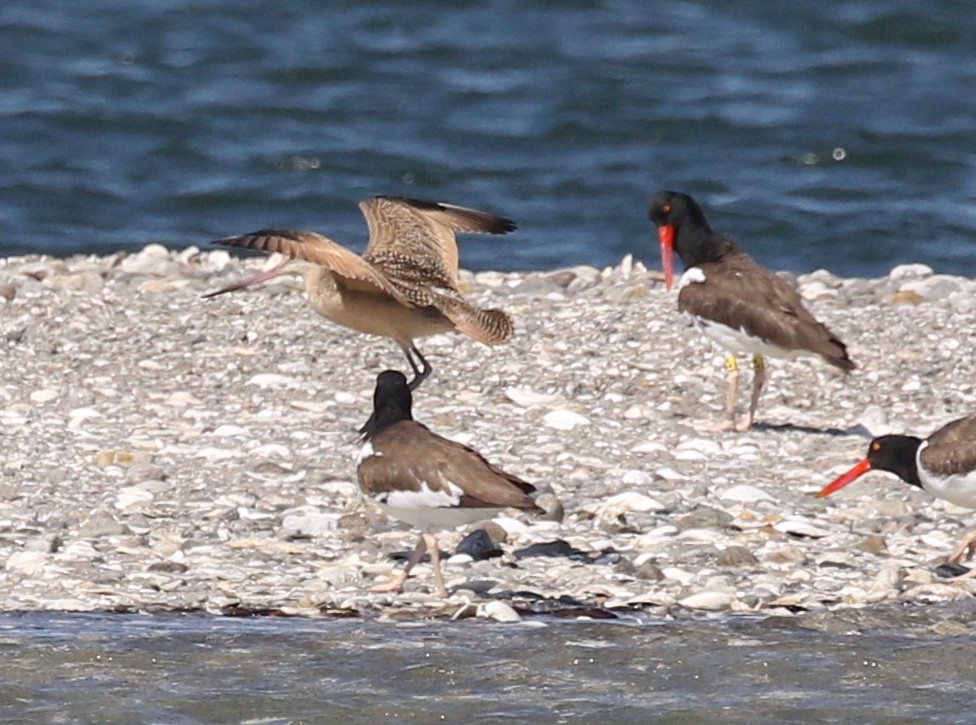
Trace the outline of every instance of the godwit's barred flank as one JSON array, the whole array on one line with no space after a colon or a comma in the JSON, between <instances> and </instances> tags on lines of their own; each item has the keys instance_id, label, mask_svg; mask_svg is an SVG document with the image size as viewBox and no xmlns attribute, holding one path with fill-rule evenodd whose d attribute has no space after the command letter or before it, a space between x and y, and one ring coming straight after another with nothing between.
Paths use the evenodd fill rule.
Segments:
<instances>
[{"instance_id":1,"label":"godwit's barred flank","mask_svg":"<svg viewBox=\"0 0 976 725\"><path fill-rule=\"evenodd\" d=\"M657 226L667 289L671 289L673 252L677 252L685 269L679 284L678 306L680 311L689 314L700 331L717 342L726 352L727 386L726 403L727 421L714 428L748 430L752 425L760 393L765 381L765 356L788 357L815 354L846 373L855 368L842 342L806 309L797 291L780 276L760 265L726 237L712 230L698 204L687 194L662 190L650 201L649 218ZM749 412L742 424L737 426L735 420L735 405L738 368L735 353L752 353L755 372Z\"/></svg>"},{"instance_id":2,"label":"godwit's barred flank","mask_svg":"<svg viewBox=\"0 0 976 725\"><path fill-rule=\"evenodd\" d=\"M404 570L388 583L374 587L373 591L401 591L412 567L429 551L438 594L444 598L448 595L440 569L437 542L433 530L454 527L487 519L506 507L534 513L543 513L530 496L536 491L534 486L495 467L473 449L439 436L412 419L412 395L404 375L396 371L385 371L378 376L374 396L374 410L365 428L365 441L359 455L357 472L360 489L389 515L421 530L420 539Z\"/></svg>"},{"instance_id":3,"label":"godwit's barred flank","mask_svg":"<svg viewBox=\"0 0 976 725\"><path fill-rule=\"evenodd\" d=\"M283 229L264 229L248 234L216 240L217 244L286 255L288 259L277 267L206 296L211 297L254 285L286 272L302 274L311 305L320 315L351 329L392 339L401 347L414 373L410 389L414 389L431 373L431 367L413 342L416 338L456 330L490 346L507 341L514 329L510 318L501 310L476 308L463 297L458 286L458 251L455 236L456 232L502 234L516 230L515 222L495 215L452 205L398 197L378 196L359 202L369 228L369 242L362 257L326 237L312 232Z\"/></svg>"},{"instance_id":4,"label":"godwit's barred flank","mask_svg":"<svg viewBox=\"0 0 976 725\"><path fill-rule=\"evenodd\" d=\"M908 484L921 488L933 496L965 508L976 509L976 414L952 421L937 430L924 440L915 436L897 435L886 435L871 440L866 457L819 492L818 497L828 496L851 483L869 471L880 470L893 473ZM967 533L948 559L949 564L972 559L976 550L976 530ZM976 576L974 568L957 579Z\"/></svg>"}]
</instances>

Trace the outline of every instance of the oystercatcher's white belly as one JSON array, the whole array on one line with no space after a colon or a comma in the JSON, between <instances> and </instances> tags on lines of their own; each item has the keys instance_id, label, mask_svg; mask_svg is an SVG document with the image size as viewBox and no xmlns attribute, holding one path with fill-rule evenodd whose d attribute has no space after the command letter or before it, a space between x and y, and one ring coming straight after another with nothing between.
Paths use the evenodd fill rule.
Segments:
<instances>
[{"instance_id":1,"label":"oystercatcher's white belly","mask_svg":"<svg viewBox=\"0 0 976 725\"><path fill-rule=\"evenodd\" d=\"M498 508L459 507L464 490L453 484L448 484L447 489L433 489L425 482L421 482L419 490L396 490L373 494L371 497L388 516L421 529L450 529L458 526L490 519L498 512Z\"/></svg>"},{"instance_id":2,"label":"oystercatcher's white belly","mask_svg":"<svg viewBox=\"0 0 976 725\"><path fill-rule=\"evenodd\" d=\"M397 520L401 521L421 530L435 530L452 529L460 526L488 520L498 513L498 509L467 508L415 508L401 507L379 504L384 513Z\"/></svg>"},{"instance_id":3,"label":"oystercatcher's white belly","mask_svg":"<svg viewBox=\"0 0 976 725\"><path fill-rule=\"evenodd\" d=\"M718 344L723 350L733 354L741 353L784 358L793 358L803 354L814 354L801 350L787 350L759 337L750 334L743 328L736 328L690 313L686 313L697 330ZM686 270L681 277L679 283L679 290L691 285L706 282L706 273L698 266Z\"/></svg>"},{"instance_id":4,"label":"oystercatcher's white belly","mask_svg":"<svg viewBox=\"0 0 976 725\"><path fill-rule=\"evenodd\" d=\"M761 338L751 335L741 328L737 329L717 322L689 314L696 329L719 345L722 349L730 353L745 353L770 357L789 358L794 358L804 354L811 355L814 353L801 350L788 350L773 344Z\"/></svg>"},{"instance_id":5,"label":"oystercatcher's white belly","mask_svg":"<svg viewBox=\"0 0 976 725\"><path fill-rule=\"evenodd\" d=\"M933 474L922 467L920 454L928 445L927 441L920 446L916 455L916 462L918 473L923 489L935 497L940 498L961 507L976 509L976 471L943 476Z\"/></svg>"}]
</instances>

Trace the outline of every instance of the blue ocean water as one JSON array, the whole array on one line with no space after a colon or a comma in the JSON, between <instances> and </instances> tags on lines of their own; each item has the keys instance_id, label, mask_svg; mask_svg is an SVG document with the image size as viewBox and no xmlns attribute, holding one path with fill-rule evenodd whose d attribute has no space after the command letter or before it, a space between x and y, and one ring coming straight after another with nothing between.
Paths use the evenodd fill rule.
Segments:
<instances>
[{"instance_id":1,"label":"blue ocean water","mask_svg":"<svg viewBox=\"0 0 976 725\"><path fill-rule=\"evenodd\" d=\"M817 3L608 0L335 1L191 0L5 0L0 6L0 253L66 254L136 248L155 240L178 248L270 225L315 229L360 250L366 233L355 202L372 194L402 194L483 208L516 218L522 229L508 238L464 238L461 264L474 269L538 269L578 263L607 265L631 251L656 266L656 240L644 214L647 196L659 187L686 190L703 201L714 227L730 233L767 265L801 272L823 267L844 275L881 275L900 262L922 261L943 272L976 276L976 14L966 0L823 0Z\"/></svg>"}]
</instances>

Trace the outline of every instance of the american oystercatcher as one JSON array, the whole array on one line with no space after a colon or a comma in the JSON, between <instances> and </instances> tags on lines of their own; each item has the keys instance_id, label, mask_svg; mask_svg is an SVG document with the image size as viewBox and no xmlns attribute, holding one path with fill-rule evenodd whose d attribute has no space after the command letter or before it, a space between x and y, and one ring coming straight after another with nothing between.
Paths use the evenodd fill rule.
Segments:
<instances>
[{"instance_id":1,"label":"american oystercatcher","mask_svg":"<svg viewBox=\"0 0 976 725\"><path fill-rule=\"evenodd\" d=\"M412 419L412 394L405 377L401 372L389 370L378 375L374 395L374 410L364 432L365 442L358 456L357 476L361 490L390 516L421 530L420 540L402 573L386 584L373 587L372 591L401 592L410 571L427 550L430 554L437 592L442 597L449 596L440 570L438 545L433 530L451 528L488 519L504 508L512 508L533 513L543 513L530 496L536 491L534 486L495 467L473 449L434 434L425 426Z\"/></svg>"},{"instance_id":2,"label":"american oystercatcher","mask_svg":"<svg viewBox=\"0 0 976 725\"><path fill-rule=\"evenodd\" d=\"M806 309L797 291L781 277L757 263L729 239L711 229L700 206L687 194L671 191L660 191L651 198L648 216L657 227L666 286L670 291L673 275L673 253L677 252L685 269L679 282L678 306L680 311L691 316L696 327L726 350L727 389L725 405L728 420L710 428L748 430L752 425L760 393L766 378L764 357L818 356L846 373L855 368L842 342ZM753 387L748 415L740 425L734 421L738 368L735 353L752 353L754 369Z\"/></svg>"},{"instance_id":3,"label":"american oystercatcher","mask_svg":"<svg viewBox=\"0 0 976 725\"><path fill-rule=\"evenodd\" d=\"M513 221L496 215L448 204L379 195L359 203L369 229L369 242L362 256L317 233L284 229L265 229L248 234L216 240L216 244L282 254L289 258L273 269L204 296L208 298L248 287L285 273L301 273L312 309L331 321L354 330L393 339L403 351L413 371L411 389L415 389L430 373L432 369L413 341L417 338L450 331L458 331L490 346L507 341L514 328L508 315L497 309L478 309L465 300L459 289L456 232L505 234L518 228Z\"/></svg>"},{"instance_id":4,"label":"american oystercatcher","mask_svg":"<svg viewBox=\"0 0 976 725\"><path fill-rule=\"evenodd\" d=\"M871 440L866 458L821 490L816 496L826 497L851 483L869 471L878 470L893 473L907 483L920 488L937 498L941 498L961 507L976 509L976 416L969 416L951 422L940 428L925 439L903 435L886 435ZM967 533L948 559L948 563L956 563L973 558L976 553L976 530ZM972 568L969 573L957 578L976 576L976 568Z\"/></svg>"}]
</instances>

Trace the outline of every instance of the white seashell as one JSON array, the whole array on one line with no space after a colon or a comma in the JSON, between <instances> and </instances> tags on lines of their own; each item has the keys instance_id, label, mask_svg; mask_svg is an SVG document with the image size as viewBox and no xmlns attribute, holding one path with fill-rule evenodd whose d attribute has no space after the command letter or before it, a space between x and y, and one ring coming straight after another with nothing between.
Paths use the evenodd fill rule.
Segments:
<instances>
[{"instance_id":1,"label":"white seashell","mask_svg":"<svg viewBox=\"0 0 976 725\"><path fill-rule=\"evenodd\" d=\"M18 551L11 554L6 561L5 567L7 571L18 572L28 576L33 576L40 573L43 569L49 557L46 552L36 551Z\"/></svg>"},{"instance_id":2,"label":"white seashell","mask_svg":"<svg viewBox=\"0 0 976 725\"><path fill-rule=\"evenodd\" d=\"M661 478L668 481L682 480L686 478L686 476L669 467L660 467L653 472Z\"/></svg>"},{"instance_id":3,"label":"white seashell","mask_svg":"<svg viewBox=\"0 0 976 725\"><path fill-rule=\"evenodd\" d=\"M559 395L539 393L526 387L511 387L504 390L505 397L515 404L525 408L540 406L543 407L552 405L558 402L562 399Z\"/></svg>"},{"instance_id":4,"label":"white seashell","mask_svg":"<svg viewBox=\"0 0 976 725\"><path fill-rule=\"evenodd\" d=\"M623 418L629 420L641 420L653 418L654 413L653 409L640 405L632 405L623 412Z\"/></svg>"},{"instance_id":5,"label":"white seashell","mask_svg":"<svg viewBox=\"0 0 976 725\"><path fill-rule=\"evenodd\" d=\"M247 384L257 386L261 388L295 388L299 387L303 384L293 377L271 373L263 373L252 376L247 382Z\"/></svg>"},{"instance_id":6,"label":"white seashell","mask_svg":"<svg viewBox=\"0 0 976 725\"><path fill-rule=\"evenodd\" d=\"M211 447L204 447L196 450L192 455L193 458L202 458L208 461L213 462L237 457L237 452L230 450Z\"/></svg>"},{"instance_id":7,"label":"white seashell","mask_svg":"<svg viewBox=\"0 0 976 725\"><path fill-rule=\"evenodd\" d=\"M670 566L668 567L663 567L661 570L665 578L673 580L685 585L691 582L696 577L695 573L680 568L678 567Z\"/></svg>"},{"instance_id":8,"label":"white seashell","mask_svg":"<svg viewBox=\"0 0 976 725\"><path fill-rule=\"evenodd\" d=\"M522 617L509 605L503 601L493 600L478 606L478 616L485 618L492 619L499 622L512 623L522 621Z\"/></svg>"},{"instance_id":9,"label":"white seashell","mask_svg":"<svg viewBox=\"0 0 976 725\"><path fill-rule=\"evenodd\" d=\"M717 591L703 591L678 600L678 604L687 608L714 611L727 609L732 604L734 597L728 593Z\"/></svg>"},{"instance_id":10,"label":"white seashell","mask_svg":"<svg viewBox=\"0 0 976 725\"><path fill-rule=\"evenodd\" d=\"M700 438L692 438L680 442L676 447L675 451L696 451L709 456L722 454L722 449L721 445L711 440Z\"/></svg>"},{"instance_id":11,"label":"white seashell","mask_svg":"<svg viewBox=\"0 0 976 725\"><path fill-rule=\"evenodd\" d=\"M151 492L142 488L131 487L120 490L114 504L117 509L124 510L136 505L148 503L152 502L154 497Z\"/></svg>"},{"instance_id":12,"label":"white seashell","mask_svg":"<svg viewBox=\"0 0 976 725\"><path fill-rule=\"evenodd\" d=\"M58 398L60 393L56 390L51 388L47 388L34 391L30 394L30 400L35 403L42 403L49 402Z\"/></svg>"},{"instance_id":13,"label":"white seashell","mask_svg":"<svg viewBox=\"0 0 976 725\"><path fill-rule=\"evenodd\" d=\"M647 442L641 443L631 448L629 452L636 453L663 453L667 451L667 447L659 443L649 441Z\"/></svg>"},{"instance_id":14,"label":"white seashell","mask_svg":"<svg viewBox=\"0 0 976 725\"><path fill-rule=\"evenodd\" d=\"M321 413L327 410L330 406L326 403L315 401L297 400L288 401L290 406L297 409L313 413Z\"/></svg>"},{"instance_id":15,"label":"white seashell","mask_svg":"<svg viewBox=\"0 0 976 725\"><path fill-rule=\"evenodd\" d=\"M745 484L740 484L731 487L718 495L720 499L742 503L754 503L760 501L776 501L776 499L761 489L751 485Z\"/></svg>"},{"instance_id":16,"label":"white seashell","mask_svg":"<svg viewBox=\"0 0 976 725\"><path fill-rule=\"evenodd\" d=\"M635 492L625 492L613 496L606 500L598 509L600 511L610 510L624 512L643 512L654 511L659 512L664 511L668 508L659 501L643 494Z\"/></svg>"},{"instance_id":17,"label":"white seashell","mask_svg":"<svg viewBox=\"0 0 976 725\"><path fill-rule=\"evenodd\" d=\"M652 474L645 471L630 469L623 472L620 479L623 484L630 486L638 486L643 487L652 485L655 479Z\"/></svg>"},{"instance_id":18,"label":"white seashell","mask_svg":"<svg viewBox=\"0 0 976 725\"><path fill-rule=\"evenodd\" d=\"M291 534L299 534L313 537L335 533L341 514L317 511L315 508L301 507L283 516L281 525L282 531Z\"/></svg>"},{"instance_id":19,"label":"white seashell","mask_svg":"<svg viewBox=\"0 0 976 725\"><path fill-rule=\"evenodd\" d=\"M261 458L288 458L291 454L289 450L286 446L279 444L272 444L268 443L257 447L249 451L250 456Z\"/></svg>"},{"instance_id":20,"label":"white seashell","mask_svg":"<svg viewBox=\"0 0 976 725\"><path fill-rule=\"evenodd\" d=\"M240 426L232 425L221 425L209 435L220 437L223 436L249 436L250 434L248 430Z\"/></svg>"},{"instance_id":21,"label":"white seashell","mask_svg":"<svg viewBox=\"0 0 976 725\"><path fill-rule=\"evenodd\" d=\"M777 531L784 533L812 538L823 538L828 536L832 533L825 529L819 527L803 519L797 518L788 518L775 523L772 527Z\"/></svg>"},{"instance_id":22,"label":"white seashell","mask_svg":"<svg viewBox=\"0 0 976 725\"><path fill-rule=\"evenodd\" d=\"M727 539L725 535L718 531L708 528L690 528L680 532L677 536L677 539L709 543L723 541Z\"/></svg>"},{"instance_id":23,"label":"white seashell","mask_svg":"<svg viewBox=\"0 0 976 725\"><path fill-rule=\"evenodd\" d=\"M558 430L569 431L579 426L587 425L590 423L589 419L582 415L566 409L556 409L546 414L542 419L543 423L549 427Z\"/></svg>"}]
</instances>

